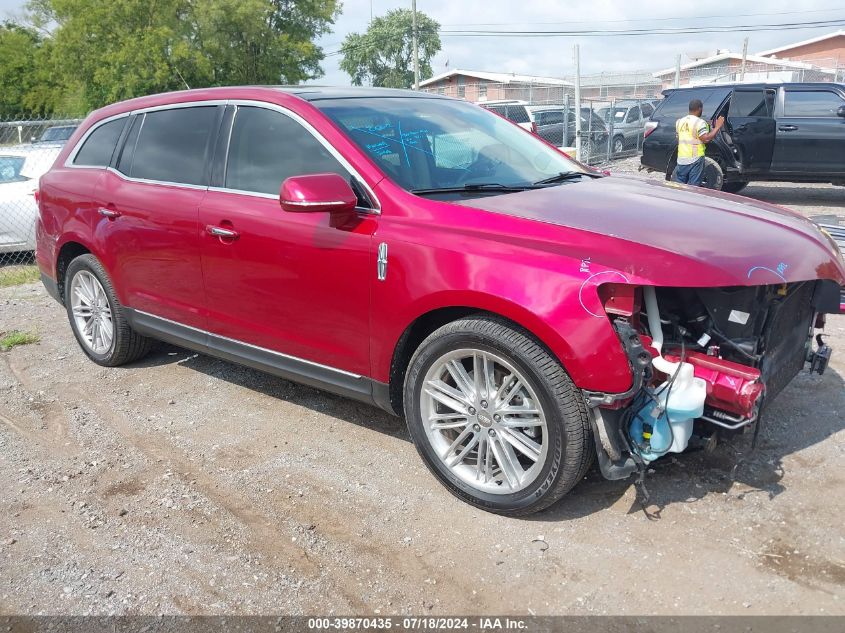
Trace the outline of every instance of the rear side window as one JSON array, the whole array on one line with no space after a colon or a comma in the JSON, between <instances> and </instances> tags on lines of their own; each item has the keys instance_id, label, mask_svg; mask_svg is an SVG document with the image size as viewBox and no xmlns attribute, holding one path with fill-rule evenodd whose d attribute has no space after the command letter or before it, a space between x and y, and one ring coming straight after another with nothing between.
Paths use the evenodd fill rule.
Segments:
<instances>
[{"instance_id":1,"label":"rear side window","mask_svg":"<svg viewBox=\"0 0 845 633\"><path fill-rule=\"evenodd\" d=\"M753 91L737 91L732 96L729 108L729 115L733 117L770 117L772 113L771 110L771 100L767 98L767 92L763 90L755 90Z\"/></svg>"},{"instance_id":2,"label":"rear side window","mask_svg":"<svg viewBox=\"0 0 845 633\"><path fill-rule=\"evenodd\" d=\"M73 162L74 165L104 167L109 165L118 140L128 117L123 117L103 124L96 128L87 138L77 153Z\"/></svg>"},{"instance_id":3,"label":"rear side window","mask_svg":"<svg viewBox=\"0 0 845 633\"><path fill-rule=\"evenodd\" d=\"M651 104L645 103L640 105L643 117L646 118L650 117L654 110Z\"/></svg>"},{"instance_id":4,"label":"rear side window","mask_svg":"<svg viewBox=\"0 0 845 633\"><path fill-rule=\"evenodd\" d=\"M276 111L255 107L239 107L235 115L228 155L225 180L225 186L230 189L277 195L284 180L292 176L321 173L336 173L348 179L350 175L337 160L314 136L299 123L291 118Z\"/></svg>"},{"instance_id":5,"label":"rear side window","mask_svg":"<svg viewBox=\"0 0 845 633\"><path fill-rule=\"evenodd\" d=\"M821 91L787 91L785 96L784 109L784 115L794 117L836 117L838 108L845 104L845 100L835 92Z\"/></svg>"},{"instance_id":6,"label":"rear side window","mask_svg":"<svg viewBox=\"0 0 845 633\"><path fill-rule=\"evenodd\" d=\"M196 185L204 184L205 165L209 142L217 114L217 106L199 106L149 112L145 114L141 123L134 152L128 172L130 177L148 180Z\"/></svg>"}]
</instances>

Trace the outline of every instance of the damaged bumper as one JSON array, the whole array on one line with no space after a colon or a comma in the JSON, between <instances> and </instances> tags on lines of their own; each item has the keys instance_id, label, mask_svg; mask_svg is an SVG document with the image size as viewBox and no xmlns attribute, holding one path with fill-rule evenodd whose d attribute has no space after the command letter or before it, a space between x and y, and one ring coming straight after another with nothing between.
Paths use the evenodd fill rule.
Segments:
<instances>
[{"instance_id":1,"label":"damaged bumper","mask_svg":"<svg viewBox=\"0 0 845 633\"><path fill-rule=\"evenodd\" d=\"M683 451L694 425L699 434L708 435L719 429L730 431L755 429L755 439L766 407L809 362L811 371L823 374L832 351L815 332L824 325L824 314L840 312L841 287L833 281L819 280L760 286L720 288L647 288L654 298L650 315L643 299L643 290L606 293L611 310L607 310L628 358L633 377L631 389L619 395L587 391L583 395L592 412L591 420L602 474L609 479L622 479L665 453ZM703 401L700 407L676 404L694 402L695 396L685 397L678 376L683 365ZM628 309L619 309L618 296L632 296Z\"/></svg>"}]
</instances>

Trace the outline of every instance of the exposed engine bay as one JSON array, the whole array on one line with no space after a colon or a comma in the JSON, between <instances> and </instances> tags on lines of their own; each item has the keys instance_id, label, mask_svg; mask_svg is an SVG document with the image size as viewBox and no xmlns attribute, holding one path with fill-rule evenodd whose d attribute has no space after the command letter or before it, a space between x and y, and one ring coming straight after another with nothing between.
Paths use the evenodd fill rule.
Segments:
<instances>
[{"instance_id":1,"label":"exposed engine bay","mask_svg":"<svg viewBox=\"0 0 845 633\"><path fill-rule=\"evenodd\" d=\"M607 285L600 289L604 305L628 357L633 375L632 389L622 394L583 393L591 407L594 434L602 473L609 479L624 478L664 455L685 451L693 435L701 440L738 432L753 431L755 444L766 407L809 362L810 372L824 373L832 351L817 331L824 327L824 314L839 312L839 285L823 280L768 285L715 288L665 288Z\"/></svg>"}]
</instances>

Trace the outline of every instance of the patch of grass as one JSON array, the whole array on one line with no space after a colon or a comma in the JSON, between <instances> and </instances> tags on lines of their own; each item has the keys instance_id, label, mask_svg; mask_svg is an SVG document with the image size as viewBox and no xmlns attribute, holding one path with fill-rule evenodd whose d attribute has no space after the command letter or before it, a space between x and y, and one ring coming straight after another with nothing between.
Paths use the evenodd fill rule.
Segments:
<instances>
[{"instance_id":1,"label":"patch of grass","mask_svg":"<svg viewBox=\"0 0 845 633\"><path fill-rule=\"evenodd\" d=\"M14 330L0 335L0 350L5 351L17 346L40 342L40 337L37 333Z\"/></svg>"},{"instance_id":2,"label":"patch of grass","mask_svg":"<svg viewBox=\"0 0 845 633\"><path fill-rule=\"evenodd\" d=\"M37 282L40 278L39 268L35 265L18 265L14 266L0 267L0 288L15 286Z\"/></svg>"}]
</instances>

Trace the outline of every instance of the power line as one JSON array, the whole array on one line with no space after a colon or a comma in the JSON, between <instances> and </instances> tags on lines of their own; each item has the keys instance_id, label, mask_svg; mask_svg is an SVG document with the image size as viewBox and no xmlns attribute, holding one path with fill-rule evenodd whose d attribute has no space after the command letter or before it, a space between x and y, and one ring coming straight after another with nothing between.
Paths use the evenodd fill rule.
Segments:
<instances>
[{"instance_id":1,"label":"power line","mask_svg":"<svg viewBox=\"0 0 845 633\"><path fill-rule=\"evenodd\" d=\"M588 24L599 22L606 24L637 22L655 22L685 20L689 21L728 18L751 17L766 17L784 15L837 12L845 11L845 7L837 7L813 10L802 10L766 13L753 13L724 15L694 16L689 15L673 17L651 18L630 18L615 20L599 20L552 22L517 22L513 21L507 22L473 23L447 24L440 24L446 27L517 25L528 26L541 24L550 26L564 24L568 25L577 24Z\"/></svg>"},{"instance_id":2,"label":"power line","mask_svg":"<svg viewBox=\"0 0 845 633\"><path fill-rule=\"evenodd\" d=\"M754 25L730 25L699 27L660 28L642 29L606 30L597 29L577 30L541 30L537 31L521 30L439 30L440 36L464 37L594 37L598 36L607 37L653 35L682 35L704 33L721 33L822 28L845 26L845 19L823 21Z\"/></svg>"},{"instance_id":3,"label":"power line","mask_svg":"<svg viewBox=\"0 0 845 633\"><path fill-rule=\"evenodd\" d=\"M443 37L505 37L509 38L520 37L534 38L553 37L630 37L652 35L660 36L705 34L706 33L729 33L828 28L841 26L845 26L845 18L840 19L755 25L716 25L696 27L658 27L642 29L621 29L617 30L597 29L571 30L512 30L468 29L452 30L419 28L419 32L436 32ZM374 41L372 34L366 33L362 37L368 39L355 46L345 47L326 53L324 57L331 57L384 42L387 38ZM390 37L400 37L404 34L398 32Z\"/></svg>"}]
</instances>

